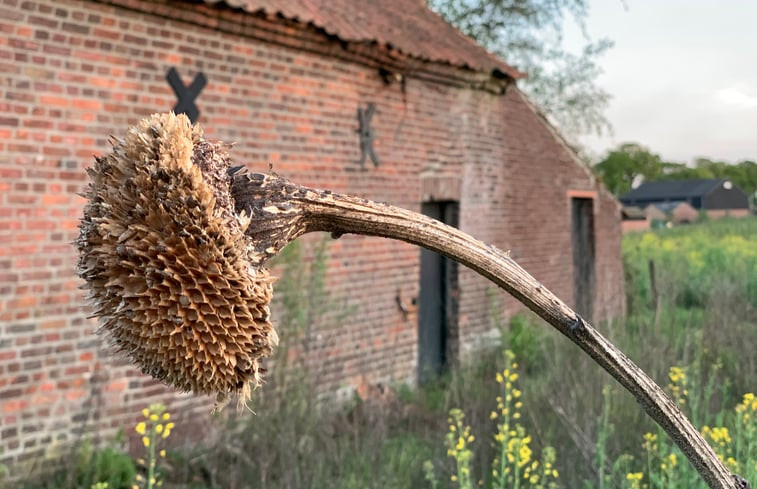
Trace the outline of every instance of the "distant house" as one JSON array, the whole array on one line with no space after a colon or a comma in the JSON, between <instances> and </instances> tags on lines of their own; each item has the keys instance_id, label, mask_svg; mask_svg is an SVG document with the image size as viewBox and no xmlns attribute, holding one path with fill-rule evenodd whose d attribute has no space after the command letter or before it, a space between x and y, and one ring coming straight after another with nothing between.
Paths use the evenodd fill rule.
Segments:
<instances>
[{"instance_id":1,"label":"distant house","mask_svg":"<svg viewBox=\"0 0 757 489\"><path fill-rule=\"evenodd\" d=\"M680 224L686 224L696 222L699 218L699 212L690 204L684 201L679 201L675 202L665 202L656 204L652 204L652 207L662 212L665 216L667 221L677 225Z\"/></svg>"},{"instance_id":2,"label":"distant house","mask_svg":"<svg viewBox=\"0 0 757 489\"><path fill-rule=\"evenodd\" d=\"M672 224L676 225L693 223L699 219L699 211L688 203L683 201L677 201L673 202L663 202L649 205L644 208L633 206L624 206L621 214L622 218L622 229L623 233L638 231L642 231L668 224Z\"/></svg>"},{"instance_id":3,"label":"distant house","mask_svg":"<svg viewBox=\"0 0 757 489\"><path fill-rule=\"evenodd\" d=\"M651 204L669 206L674 203L686 203L698 212L705 211L709 217L716 218L726 216L749 216L749 202L746 193L727 179L697 179L695 180L660 181L646 183L620 197L620 201L626 206L645 208ZM666 209L661 210L666 213L674 209ZM681 211L682 216L691 212Z\"/></svg>"},{"instance_id":4,"label":"distant house","mask_svg":"<svg viewBox=\"0 0 757 489\"><path fill-rule=\"evenodd\" d=\"M624 206L621 212L622 221L621 224L621 228L623 233L638 231L645 231L651 227L651 220L649 219L645 210L635 206Z\"/></svg>"},{"instance_id":5,"label":"distant house","mask_svg":"<svg viewBox=\"0 0 757 489\"><path fill-rule=\"evenodd\" d=\"M648 221L652 222L653 228L655 222L664 222L668 220L668 216L665 211L660 206L664 204L659 204L655 205L651 204L644 208L644 213Z\"/></svg>"}]
</instances>

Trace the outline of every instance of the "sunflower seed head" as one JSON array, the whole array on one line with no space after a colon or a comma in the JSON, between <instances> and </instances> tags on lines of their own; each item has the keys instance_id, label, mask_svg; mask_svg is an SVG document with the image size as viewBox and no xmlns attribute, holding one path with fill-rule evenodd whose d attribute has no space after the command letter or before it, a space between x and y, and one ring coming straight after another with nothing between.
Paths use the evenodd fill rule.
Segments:
<instances>
[{"instance_id":1,"label":"sunflower seed head","mask_svg":"<svg viewBox=\"0 0 757 489\"><path fill-rule=\"evenodd\" d=\"M252 265L248 256L249 242L244 233L248 220L234 212L227 173L229 159L222 144L206 142L198 125L194 127L184 115L155 114L129 130L124 140L113 139L111 153L98 158L88 171L91 181L85 193L87 200L76 243L79 252L78 273L84 281L103 335L146 373L180 390L201 394L215 394L224 398L237 394L242 401L249 397L251 388L261 384L261 358L269 356L278 339L270 320L269 304L272 297L272 279L266 269Z\"/></svg>"}]
</instances>

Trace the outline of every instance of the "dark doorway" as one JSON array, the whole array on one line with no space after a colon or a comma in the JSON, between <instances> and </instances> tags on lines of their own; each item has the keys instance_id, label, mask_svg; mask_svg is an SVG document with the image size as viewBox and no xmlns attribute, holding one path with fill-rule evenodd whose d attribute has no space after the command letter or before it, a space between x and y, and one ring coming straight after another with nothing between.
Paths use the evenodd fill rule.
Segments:
<instances>
[{"instance_id":1,"label":"dark doorway","mask_svg":"<svg viewBox=\"0 0 757 489\"><path fill-rule=\"evenodd\" d=\"M418 376L420 384L436 378L449 363L449 341L451 332L456 332L457 312L457 292L458 286L457 263L434 252L422 249L421 255L419 308L418 363ZM459 204L453 201L423 203L422 213L454 227L458 226Z\"/></svg>"},{"instance_id":2,"label":"dark doorway","mask_svg":"<svg viewBox=\"0 0 757 489\"><path fill-rule=\"evenodd\" d=\"M592 317L595 292L595 247L593 199L587 198L572 198L572 235L574 274L574 303L576 310L581 316L590 321Z\"/></svg>"}]
</instances>

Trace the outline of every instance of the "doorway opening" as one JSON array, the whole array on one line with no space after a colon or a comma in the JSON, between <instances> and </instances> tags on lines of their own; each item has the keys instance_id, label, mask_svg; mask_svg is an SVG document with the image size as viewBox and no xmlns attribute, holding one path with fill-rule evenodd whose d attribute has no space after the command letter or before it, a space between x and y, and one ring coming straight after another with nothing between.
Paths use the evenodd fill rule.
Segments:
<instances>
[{"instance_id":1,"label":"doorway opening","mask_svg":"<svg viewBox=\"0 0 757 489\"><path fill-rule=\"evenodd\" d=\"M418 333L418 377L419 383L427 382L439 376L450 363L450 336L457 333L458 271L456 262L429 250L422 249L420 264L419 322ZM423 214L454 227L458 227L459 203L455 201L423 202L422 209Z\"/></svg>"},{"instance_id":2,"label":"doorway opening","mask_svg":"<svg viewBox=\"0 0 757 489\"><path fill-rule=\"evenodd\" d=\"M572 232L574 291L574 306L577 312L588 321L592 320L595 291L595 243L594 220L594 201L590 198L571 198L572 220Z\"/></svg>"}]
</instances>

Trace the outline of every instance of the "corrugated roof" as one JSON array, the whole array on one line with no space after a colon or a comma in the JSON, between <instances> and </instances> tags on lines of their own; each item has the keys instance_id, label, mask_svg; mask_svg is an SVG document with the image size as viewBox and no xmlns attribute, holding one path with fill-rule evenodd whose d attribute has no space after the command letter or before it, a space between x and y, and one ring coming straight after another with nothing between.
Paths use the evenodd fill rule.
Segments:
<instances>
[{"instance_id":1,"label":"corrugated roof","mask_svg":"<svg viewBox=\"0 0 757 489\"><path fill-rule=\"evenodd\" d=\"M222 4L252 13L264 13L271 16L278 16L304 24L310 24L346 42L363 43L375 43L415 58L489 73L500 72L514 79L526 76L484 49L428 8L424 0L204 0L208 5Z\"/></svg>"},{"instance_id":2,"label":"corrugated roof","mask_svg":"<svg viewBox=\"0 0 757 489\"><path fill-rule=\"evenodd\" d=\"M632 202L641 200L645 201L650 200L685 200L689 198L701 197L709 193L723 183L726 179L693 179L689 180L680 180L648 182L641 185L637 188L624 195L619 199L623 202Z\"/></svg>"}]
</instances>

